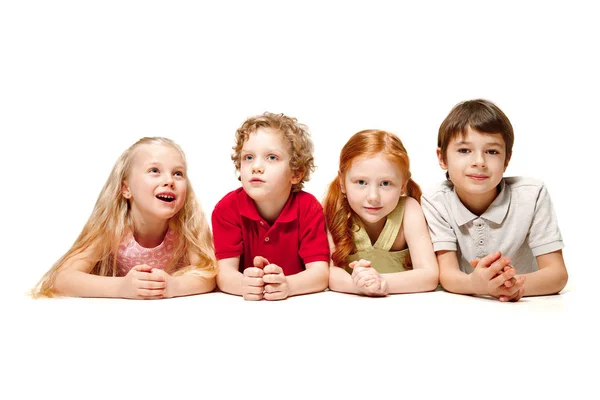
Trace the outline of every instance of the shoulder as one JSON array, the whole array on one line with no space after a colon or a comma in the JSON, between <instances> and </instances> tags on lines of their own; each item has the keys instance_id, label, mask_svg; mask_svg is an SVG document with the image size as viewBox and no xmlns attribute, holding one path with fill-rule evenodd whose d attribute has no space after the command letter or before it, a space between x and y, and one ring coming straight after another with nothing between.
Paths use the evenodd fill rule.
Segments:
<instances>
[{"instance_id":1,"label":"shoulder","mask_svg":"<svg viewBox=\"0 0 600 400\"><path fill-rule=\"evenodd\" d=\"M299 211L308 210L322 210L322 206L315 196L307 192L301 190L292 194L295 198L298 205Z\"/></svg>"},{"instance_id":2,"label":"shoulder","mask_svg":"<svg viewBox=\"0 0 600 400\"><path fill-rule=\"evenodd\" d=\"M429 201L437 199L445 198L448 194L453 192L453 185L451 181L446 180L430 186L424 188L422 197Z\"/></svg>"},{"instance_id":3,"label":"shoulder","mask_svg":"<svg viewBox=\"0 0 600 400\"><path fill-rule=\"evenodd\" d=\"M228 193L216 204L215 209L220 208L231 209L229 208L235 207L237 208L239 203L238 202L239 197L242 195L243 188L241 187Z\"/></svg>"},{"instance_id":4,"label":"shoulder","mask_svg":"<svg viewBox=\"0 0 600 400\"><path fill-rule=\"evenodd\" d=\"M510 188L512 198L513 197L538 199L542 193L546 195L547 191L545 184L541 181L537 179L526 177L508 177L504 179L506 187Z\"/></svg>"}]
</instances>

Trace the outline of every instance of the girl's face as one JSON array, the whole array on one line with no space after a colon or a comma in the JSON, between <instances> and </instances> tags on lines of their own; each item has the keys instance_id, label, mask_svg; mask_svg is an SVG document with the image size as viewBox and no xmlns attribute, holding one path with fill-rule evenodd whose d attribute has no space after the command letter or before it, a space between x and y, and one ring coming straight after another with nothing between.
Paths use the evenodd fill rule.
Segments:
<instances>
[{"instance_id":1,"label":"girl's face","mask_svg":"<svg viewBox=\"0 0 600 400\"><path fill-rule=\"evenodd\" d=\"M354 159L341 184L343 193L345 193L350 206L366 226L384 225L385 219L396 207L400 197L404 190L405 180L399 167L381 153L371 157Z\"/></svg>"},{"instance_id":2,"label":"girl's face","mask_svg":"<svg viewBox=\"0 0 600 400\"><path fill-rule=\"evenodd\" d=\"M185 203L187 184L185 165L180 152L170 146L158 144L145 144L138 147L135 153L128 178L123 182L122 189L123 196L130 200L132 215L136 221L139 217L143 221L159 220L163 221L168 220L179 212Z\"/></svg>"}]
</instances>

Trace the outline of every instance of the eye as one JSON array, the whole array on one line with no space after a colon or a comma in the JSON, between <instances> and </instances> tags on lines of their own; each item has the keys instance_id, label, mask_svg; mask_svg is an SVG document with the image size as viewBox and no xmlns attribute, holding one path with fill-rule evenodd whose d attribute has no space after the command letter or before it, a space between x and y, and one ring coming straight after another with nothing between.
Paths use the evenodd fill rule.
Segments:
<instances>
[{"instance_id":1,"label":"eye","mask_svg":"<svg viewBox=\"0 0 600 400\"><path fill-rule=\"evenodd\" d=\"M184 177L184 176L183 172L179 171L178 171L174 173L174 176L180 177Z\"/></svg>"},{"instance_id":2,"label":"eye","mask_svg":"<svg viewBox=\"0 0 600 400\"><path fill-rule=\"evenodd\" d=\"M266 158L270 161L277 161L278 159L279 158L275 155L271 155L273 154L270 155Z\"/></svg>"},{"instance_id":3,"label":"eye","mask_svg":"<svg viewBox=\"0 0 600 400\"><path fill-rule=\"evenodd\" d=\"M495 150L491 149L493 150L488 150L488 153L492 155L499 155L500 153L499 151Z\"/></svg>"},{"instance_id":4,"label":"eye","mask_svg":"<svg viewBox=\"0 0 600 400\"><path fill-rule=\"evenodd\" d=\"M392 183L389 181L382 181L380 184L381 186L386 187L391 186Z\"/></svg>"},{"instance_id":5,"label":"eye","mask_svg":"<svg viewBox=\"0 0 600 400\"><path fill-rule=\"evenodd\" d=\"M253 160L253 156L248 154L246 156L245 154L242 158L243 161L249 161Z\"/></svg>"},{"instance_id":6,"label":"eye","mask_svg":"<svg viewBox=\"0 0 600 400\"><path fill-rule=\"evenodd\" d=\"M471 151L468 149L464 148L460 148L456 151L459 151L457 152L463 154L467 154Z\"/></svg>"},{"instance_id":7,"label":"eye","mask_svg":"<svg viewBox=\"0 0 600 400\"><path fill-rule=\"evenodd\" d=\"M158 168L154 167L152 168L151 168L147 171L150 173L159 173L159 172Z\"/></svg>"},{"instance_id":8,"label":"eye","mask_svg":"<svg viewBox=\"0 0 600 400\"><path fill-rule=\"evenodd\" d=\"M356 183L359 185L363 186L367 184L368 183L364 180L358 180Z\"/></svg>"}]
</instances>

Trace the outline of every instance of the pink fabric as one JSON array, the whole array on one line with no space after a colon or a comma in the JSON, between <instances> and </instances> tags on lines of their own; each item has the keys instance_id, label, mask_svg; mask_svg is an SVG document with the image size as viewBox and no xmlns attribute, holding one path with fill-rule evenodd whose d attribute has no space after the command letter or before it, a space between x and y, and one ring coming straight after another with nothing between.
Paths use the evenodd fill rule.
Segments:
<instances>
[{"instance_id":1,"label":"pink fabric","mask_svg":"<svg viewBox=\"0 0 600 400\"><path fill-rule=\"evenodd\" d=\"M131 268L137 265L145 264L155 268L163 269L166 267L172 256L175 245L175 232L169 230L161 244L154 248L145 248L137 243L132 233L127 234L121 243L119 247L117 258L117 265L120 276L124 276L129 272Z\"/></svg>"}]
</instances>

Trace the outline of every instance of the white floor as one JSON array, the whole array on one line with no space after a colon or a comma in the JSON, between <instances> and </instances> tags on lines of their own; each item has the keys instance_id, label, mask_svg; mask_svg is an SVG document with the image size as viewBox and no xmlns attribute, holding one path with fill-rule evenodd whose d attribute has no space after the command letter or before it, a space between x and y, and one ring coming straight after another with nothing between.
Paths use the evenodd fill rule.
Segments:
<instances>
[{"instance_id":1,"label":"white floor","mask_svg":"<svg viewBox=\"0 0 600 400\"><path fill-rule=\"evenodd\" d=\"M2 357L5 399L45 396L67 399L94 398L203 398L205 394L220 398L319 398L326 396L350 398L397 398L406 393L416 398L443 395L464 398L535 398L568 396L587 393L583 398L590 398L591 379L598 354L597 337L597 314L591 312L581 318L578 291L568 289L561 295L524 299L516 304L504 304L494 300L456 295L440 291L375 299L328 292L292 298L281 302L245 302L241 298L220 293L157 301L132 301L117 299L80 299L36 300L12 298L6 313ZM585 359L593 363L584 368Z\"/></svg>"}]
</instances>

